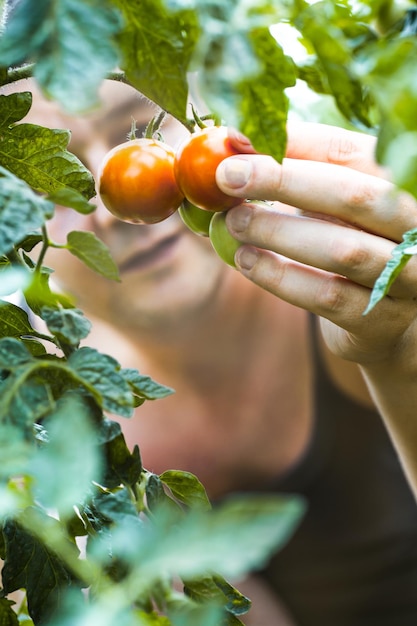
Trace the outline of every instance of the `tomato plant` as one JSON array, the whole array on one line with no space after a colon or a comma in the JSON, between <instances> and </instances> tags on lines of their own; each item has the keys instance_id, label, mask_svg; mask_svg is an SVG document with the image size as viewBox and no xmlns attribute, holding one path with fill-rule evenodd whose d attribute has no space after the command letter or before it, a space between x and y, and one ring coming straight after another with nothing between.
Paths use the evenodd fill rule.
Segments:
<instances>
[{"instance_id":1,"label":"tomato plant","mask_svg":"<svg viewBox=\"0 0 417 626\"><path fill-rule=\"evenodd\" d=\"M210 223L209 234L210 240L216 252L221 259L229 265L233 267L236 267L234 259L235 254L241 243L232 236L228 230L226 224L226 219L227 211L223 212L216 212L213 216Z\"/></svg>"},{"instance_id":2,"label":"tomato plant","mask_svg":"<svg viewBox=\"0 0 417 626\"><path fill-rule=\"evenodd\" d=\"M128 141L113 148L105 157L98 176L98 190L104 204L111 213L121 220L138 224L152 224L164 220L176 211L183 200L183 196L176 182L174 174L174 150L168 145L156 139L143 137Z\"/></svg>"},{"instance_id":3,"label":"tomato plant","mask_svg":"<svg viewBox=\"0 0 417 626\"><path fill-rule=\"evenodd\" d=\"M228 137L227 128L223 126L210 126L198 131L185 140L178 150L175 160L175 174L178 184L184 195L191 203L202 209L212 211L223 211L240 203L242 199L226 195L217 187L215 176L217 167L224 158L238 154L238 152L233 146Z\"/></svg>"}]
</instances>

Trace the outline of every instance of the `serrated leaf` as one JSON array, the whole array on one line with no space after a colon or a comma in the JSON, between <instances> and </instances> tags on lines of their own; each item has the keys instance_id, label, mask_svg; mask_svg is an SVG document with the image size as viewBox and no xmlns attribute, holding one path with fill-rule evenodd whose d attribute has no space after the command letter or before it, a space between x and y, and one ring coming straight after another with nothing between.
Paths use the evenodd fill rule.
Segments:
<instances>
[{"instance_id":1,"label":"serrated leaf","mask_svg":"<svg viewBox=\"0 0 417 626\"><path fill-rule=\"evenodd\" d=\"M29 362L33 362L34 360L33 356L27 349L24 343L12 337L7 336L0 339L0 369L11 371L16 368ZM1 313L1 307L0 309L0 315Z\"/></svg>"},{"instance_id":2,"label":"serrated leaf","mask_svg":"<svg viewBox=\"0 0 417 626\"><path fill-rule=\"evenodd\" d=\"M78 198L77 193L82 195L87 201L95 195L95 183L92 175L77 157L66 149L70 139L70 131L63 129L52 129L30 123L10 124L10 118L20 117L23 111L17 96L27 95L33 101L29 92L0 96L0 165L4 167L26 182L34 189L42 193L53 195L58 193L58 198ZM6 114L5 119L1 116L2 111Z\"/></svg>"},{"instance_id":3,"label":"serrated leaf","mask_svg":"<svg viewBox=\"0 0 417 626\"><path fill-rule=\"evenodd\" d=\"M126 417L130 417L133 412L133 397L129 386L120 372L120 365L115 359L108 355L102 354L96 350L88 347L82 347L73 353L68 360L68 365L84 382L87 388L90 389L92 394L99 397L104 410Z\"/></svg>"},{"instance_id":4,"label":"serrated leaf","mask_svg":"<svg viewBox=\"0 0 417 626\"><path fill-rule=\"evenodd\" d=\"M237 90L241 98L239 103L240 117L237 121L237 125L245 135L251 139L253 145L258 152L269 154L281 162L285 154L286 142L286 128L289 103L285 90L294 85L296 80L295 67L291 59L285 55L267 28L253 30L249 36L258 60L263 66L257 76L248 77L237 84Z\"/></svg>"},{"instance_id":5,"label":"serrated leaf","mask_svg":"<svg viewBox=\"0 0 417 626\"><path fill-rule=\"evenodd\" d=\"M177 470L167 470L158 477L169 488L176 499L193 509L209 510L211 507L205 488L195 475L189 472Z\"/></svg>"},{"instance_id":6,"label":"serrated leaf","mask_svg":"<svg viewBox=\"0 0 417 626\"><path fill-rule=\"evenodd\" d=\"M139 371L133 368L124 368L121 373L135 394L143 397L148 400L152 400L161 399L175 393L175 390L162 384L157 382L147 375L140 374Z\"/></svg>"},{"instance_id":7,"label":"serrated leaf","mask_svg":"<svg viewBox=\"0 0 417 626\"><path fill-rule=\"evenodd\" d=\"M78 346L81 340L87 337L91 329L91 322L85 317L83 312L76 308L71 308L67 309L61 308L57 308L43 307L41 311L41 315L51 333L59 337L64 339L66 343L72 346Z\"/></svg>"},{"instance_id":8,"label":"serrated leaf","mask_svg":"<svg viewBox=\"0 0 417 626\"><path fill-rule=\"evenodd\" d=\"M118 39L122 57L121 65L130 83L146 96L166 111L181 121L186 120L188 91L187 72L194 45L198 35L198 28L194 11L189 10L169 11L162 0L145 0L133 3L128 0L113 0L122 12L125 24Z\"/></svg>"},{"instance_id":9,"label":"serrated leaf","mask_svg":"<svg viewBox=\"0 0 417 626\"><path fill-rule=\"evenodd\" d=\"M74 578L59 559L54 555L38 540L12 521L7 521L3 529L7 550L7 557L2 572L3 584L6 595L21 588L26 588L29 612L35 623L44 623L54 608L60 603L61 597L67 587L74 589L76 585ZM48 524L54 522L48 517ZM36 514L41 515L40 511Z\"/></svg>"},{"instance_id":10,"label":"serrated leaf","mask_svg":"<svg viewBox=\"0 0 417 626\"><path fill-rule=\"evenodd\" d=\"M51 393L49 387L34 380L29 379L27 366L21 366L20 368L16 368L1 385L0 389L2 398L0 405L0 422L19 426L26 435L31 438L33 423L41 419L51 411L54 407L54 401Z\"/></svg>"},{"instance_id":11,"label":"serrated leaf","mask_svg":"<svg viewBox=\"0 0 417 626\"><path fill-rule=\"evenodd\" d=\"M109 249L94 233L87 231L71 231L67 237L67 247L70 252L82 261L91 269L109 279L120 281L118 268L112 257Z\"/></svg>"},{"instance_id":12,"label":"serrated leaf","mask_svg":"<svg viewBox=\"0 0 417 626\"><path fill-rule=\"evenodd\" d=\"M52 204L38 195L24 182L0 166L0 256L10 252L14 245L22 240L26 235L39 228L52 216L54 208Z\"/></svg>"},{"instance_id":13,"label":"serrated leaf","mask_svg":"<svg viewBox=\"0 0 417 626\"><path fill-rule=\"evenodd\" d=\"M118 65L118 57L113 38L120 27L119 15L107 0L61 0L57 2L49 0L21 0L8 21L0 42L0 63L7 66L16 65L28 60L36 62L34 75L45 94L59 102L63 108L72 113L78 113L89 109L98 104L98 88L103 78Z\"/></svg>"}]
</instances>

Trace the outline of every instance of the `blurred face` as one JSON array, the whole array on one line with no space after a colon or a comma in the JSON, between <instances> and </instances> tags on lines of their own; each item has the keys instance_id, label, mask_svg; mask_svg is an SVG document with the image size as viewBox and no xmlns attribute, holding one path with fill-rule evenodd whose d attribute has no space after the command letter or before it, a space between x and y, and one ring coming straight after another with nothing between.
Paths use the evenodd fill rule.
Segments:
<instances>
[{"instance_id":1,"label":"blurred face","mask_svg":"<svg viewBox=\"0 0 417 626\"><path fill-rule=\"evenodd\" d=\"M79 303L86 313L98 316L125 329L147 329L191 319L213 299L225 268L214 252L208 239L197 236L186 228L177 214L156 225L133 225L118 220L107 211L97 196L93 201L98 207L92 215L83 216L70 209L58 208L55 216L48 226L50 237L58 243L65 243L69 230L92 230L109 248L120 270L121 283L110 281L92 272L67 251L50 250L45 262L54 268L57 282L66 290L77 297ZM129 86L107 80L102 91L103 104L100 110L82 118L72 118L61 113L55 104L44 101L38 93L34 93L34 104L28 117L24 120L54 128L69 128L72 134L69 150L78 156L95 176L104 156L110 148L126 140L130 130L132 116L136 121L139 136L156 109ZM165 122L162 131L165 140L175 147L187 132L177 121L171 119Z\"/></svg>"}]
</instances>

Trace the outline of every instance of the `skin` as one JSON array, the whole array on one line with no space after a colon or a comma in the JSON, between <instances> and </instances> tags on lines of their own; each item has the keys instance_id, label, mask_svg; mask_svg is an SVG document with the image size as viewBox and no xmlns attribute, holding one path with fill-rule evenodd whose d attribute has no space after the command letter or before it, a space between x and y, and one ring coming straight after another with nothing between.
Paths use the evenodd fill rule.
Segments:
<instances>
[{"instance_id":1,"label":"skin","mask_svg":"<svg viewBox=\"0 0 417 626\"><path fill-rule=\"evenodd\" d=\"M118 221L97 201L97 212L86 217L60 208L49 229L52 237L62 243L70 229L93 230L110 248L121 272L121 284L104 280L83 266L76 258L61 251L51 251L45 262L55 268L58 285L70 291L93 323L93 330L86 343L114 356L126 367L135 367L177 390L173 396L139 407L137 417L121 422L129 445L139 442L144 466L157 473L172 467L192 471L200 478L212 498L245 488L254 489L289 470L301 457L309 442L312 424L313 374L309 337L308 310L320 316L320 342L329 375L344 392L367 406L376 402L400 452L412 485L417 485L417 467L413 459L415 435L416 306L413 297L417 268L413 259L393 287L392 293L368 317L362 317L373 283L403 231L417 225L417 206L407 195L395 195L384 171L373 162L374 138L314 124L289 125L288 156L282 165L254 152L247 140L234 131L229 134L243 156L229 158L217 169L217 183L227 194L274 201L272 206L242 204L228 211L227 222L231 234L243 243L236 255L237 270L220 261L207 238L190 233L176 213L161 224L138 226ZM132 114L138 122L150 118L150 106L125 85L105 84L102 108L83 119L72 120L38 97L29 119L46 125L73 129L70 147L96 173L106 152L128 134ZM265 623L289 626L292 620L283 614L275 597L262 598L261 608L269 607ZM184 137L185 130L170 120L162 131L173 145ZM245 623L259 626L261 619L254 608Z\"/></svg>"}]
</instances>

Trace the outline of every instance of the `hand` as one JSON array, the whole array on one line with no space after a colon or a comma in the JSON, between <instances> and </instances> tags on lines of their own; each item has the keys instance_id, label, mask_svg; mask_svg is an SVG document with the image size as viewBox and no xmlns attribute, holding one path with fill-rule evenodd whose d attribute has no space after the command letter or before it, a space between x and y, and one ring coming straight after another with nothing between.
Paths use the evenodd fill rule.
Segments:
<instances>
[{"instance_id":1,"label":"hand","mask_svg":"<svg viewBox=\"0 0 417 626\"><path fill-rule=\"evenodd\" d=\"M257 154L241 135L231 132L232 139L246 155L227 158L217 169L217 181L222 190L231 195L275 202L271 206L246 202L228 211L227 222L230 233L245 244L236 253L236 262L242 274L279 297L323 317L323 334L330 349L338 356L364 364L392 358L395 352L406 344L416 347L417 329L417 260L412 258L393 285L389 296L385 298L367 315L363 315L374 283L390 257L393 247L400 242L405 231L417 226L417 202L408 194L398 192L389 180L387 172L374 161L375 138L342 129L316 124L295 123L289 125L287 154L281 166L271 157Z\"/></svg>"}]
</instances>

